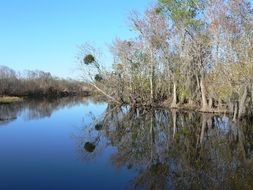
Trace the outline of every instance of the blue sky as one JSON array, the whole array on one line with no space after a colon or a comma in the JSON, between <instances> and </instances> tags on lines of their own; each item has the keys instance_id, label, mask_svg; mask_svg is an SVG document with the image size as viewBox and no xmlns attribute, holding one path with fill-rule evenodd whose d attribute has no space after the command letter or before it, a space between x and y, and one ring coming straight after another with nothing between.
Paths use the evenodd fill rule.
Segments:
<instances>
[{"instance_id":1,"label":"blue sky","mask_svg":"<svg viewBox=\"0 0 253 190\"><path fill-rule=\"evenodd\" d=\"M129 38L133 35L129 30L127 19L130 11L135 10L142 12L148 7L154 4L154 0L61 0L0 0L0 65L5 65L18 71L22 71L26 69L34 70L38 69L40 70L49 71L54 75L61 77L77 77L76 69L77 65L75 58L78 51L78 46L85 42L93 43L107 54L107 45L111 43L116 36L125 39ZM104 60L105 64L110 64L110 57Z\"/></svg>"}]
</instances>

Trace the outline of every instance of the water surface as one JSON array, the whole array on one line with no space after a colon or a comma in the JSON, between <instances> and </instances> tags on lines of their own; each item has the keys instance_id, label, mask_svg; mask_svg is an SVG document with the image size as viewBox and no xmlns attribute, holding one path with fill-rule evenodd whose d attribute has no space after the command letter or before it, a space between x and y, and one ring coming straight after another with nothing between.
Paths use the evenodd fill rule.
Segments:
<instances>
[{"instance_id":1,"label":"water surface","mask_svg":"<svg viewBox=\"0 0 253 190\"><path fill-rule=\"evenodd\" d=\"M239 123L234 123L225 115L221 116L191 112L181 112L158 109L146 111L141 109L131 109L127 107L112 107L103 102L97 102L91 99L73 99L66 98L55 100L32 100L21 103L8 105L0 105L0 189L118 189L253 189L253 125L248 121L243 121Z\"/></svg>"}]
</instances>

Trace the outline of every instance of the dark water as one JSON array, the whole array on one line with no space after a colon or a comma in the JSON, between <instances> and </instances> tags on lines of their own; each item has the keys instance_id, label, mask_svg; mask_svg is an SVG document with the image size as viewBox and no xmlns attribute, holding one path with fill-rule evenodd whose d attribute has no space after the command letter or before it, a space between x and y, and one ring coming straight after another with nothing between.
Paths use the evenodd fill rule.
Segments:
<instances>
[{"instance_id":1,"label":"dark water","mask_svg":"<svg viewBox=\"0 0 253 190\"><path fill-rule=\"evenodd\" d=\"M148 110L110 107L106 103L96 102L91 99L61 99L59 100L36 100L10 105L0 105L0 189L6 190L35 189L138 189L253 189L253 124L249 121L243 121L239 123L234 123L225 115L218 116L188 112L180 112L165 110Z\"/></svg>"}]
</instances>

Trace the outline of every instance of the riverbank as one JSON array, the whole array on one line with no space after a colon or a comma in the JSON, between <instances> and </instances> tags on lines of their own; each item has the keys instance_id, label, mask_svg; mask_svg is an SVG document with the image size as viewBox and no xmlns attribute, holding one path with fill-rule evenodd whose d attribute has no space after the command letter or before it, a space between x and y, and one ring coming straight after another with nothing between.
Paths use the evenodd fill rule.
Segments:
<instances>
[{"instance_id":1,"label":"riverbank","mask_svg":"<svg viewBox=\"0 0 253 190\"><path fill-rule=\"evenodd\" d=\"M0 97L0 104L7 104L11 103L22 102L23 100L23 98L14 96L2 96L4 97Z\"/></svg>"},{"instance_id":2,"label":"riverbank","mask_svg":"<svg viewBox=\"0 0 253 190\"><path fill-rule=\"evenodd\" d=\"M34 93L19 95L10 95L0 96L0 104L8 104L22 102L26 100L27 99L56 99L70 97L88 97L92 96L92 92L91 91L73 92L59 92L53 91L55 92L38 93Z\"/></svg>"},{"instance_id":3,"label":"riverbank","mask_svg":"<svg viewBox=\"0 0 253 190\"><path fill-rule=\"evenodd\" d=\"M188 111L193 111L202 113L206 113L221 114L232 114L234 113L224 108L208 108L207 110L203 110L200 106L185 104L186 105L179 105L181 104L172 107L171 105L165 104L161 104L161 107L169 109L179 110Z\"/></svg>"}]
</instances>

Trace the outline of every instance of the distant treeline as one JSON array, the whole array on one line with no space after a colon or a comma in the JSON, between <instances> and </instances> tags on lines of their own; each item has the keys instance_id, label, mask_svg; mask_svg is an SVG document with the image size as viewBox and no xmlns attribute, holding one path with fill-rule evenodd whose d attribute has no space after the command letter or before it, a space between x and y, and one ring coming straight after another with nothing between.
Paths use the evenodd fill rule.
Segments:
<instances>
[{"instance_id":1,"label":"distant treeline","mask_svg":"<svg viewBox=\"0 0 253 190\"><path fill-rule=\"evenodd\" d=\"M40 97L44 96L53 97L58 97L78 95L89 95L88 89L85 84L79 81L74 80L70 79L63 79L52 76L49 72L37 71L26 71L21 74L16 72L12 69L6 66L0 66L0 96L19 96Z\"/></svg>"}]
</instances>

